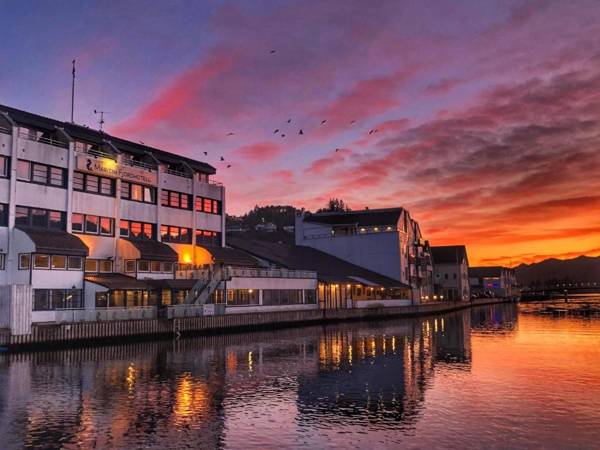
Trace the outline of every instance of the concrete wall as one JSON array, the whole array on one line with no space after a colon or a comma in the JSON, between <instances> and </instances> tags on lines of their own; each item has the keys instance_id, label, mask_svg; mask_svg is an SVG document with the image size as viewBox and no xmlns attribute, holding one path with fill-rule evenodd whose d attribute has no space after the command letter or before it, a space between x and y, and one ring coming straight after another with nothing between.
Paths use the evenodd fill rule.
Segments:
<instances>
[{"instance_id":1,"label":"concrete wall","mask_svg":"<svg viewBox=\"0 0 600 450\"><path fill-rule=\"evenodd\" d=\"M12 335L29 335L31 332L32 314L33 296L33 291L31 285L19 285L14 284L8 285L0 286L0 328L9 328Z\"/></svg>"}]
</instances>

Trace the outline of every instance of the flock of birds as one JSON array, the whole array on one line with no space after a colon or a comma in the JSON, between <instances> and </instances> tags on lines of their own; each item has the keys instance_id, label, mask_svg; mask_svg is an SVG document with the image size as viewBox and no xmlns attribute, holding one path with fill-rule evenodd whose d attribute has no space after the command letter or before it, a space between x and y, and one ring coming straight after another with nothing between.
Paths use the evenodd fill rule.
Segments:
<instances>
[{"instance_id":1,"label":"flock of birds","mask_svg":"<svg viewBox=\"0 0 600 450\"><path fill-rule=\"evenodd\" d=\"M277 127L273 132L273 134L279 134L281 138L285 138L286 134L281 130L286 131ZM368 134L371 135L378 132L377 128L369 130ZM303 135L305 134L303 129L299 127L297 134L299 135ZM320 123L321 127L327 123L327 119L323 119ZM290 118L284 122L288 125L292 123L292 118ZM225 157L220 155L220 162L226 162ZM226 136L229 137L236 134L233 132L228 132ZM348 124L353 125L357 121L352 119ZM268 53L275 54L277 50L273 49ZM231 168L233 164L226 164L226 168ZM208 151L203 151L204 156L208 156ZM335 150L336 153L342 149L337 147Z\"/></svg>"}]
</instances>

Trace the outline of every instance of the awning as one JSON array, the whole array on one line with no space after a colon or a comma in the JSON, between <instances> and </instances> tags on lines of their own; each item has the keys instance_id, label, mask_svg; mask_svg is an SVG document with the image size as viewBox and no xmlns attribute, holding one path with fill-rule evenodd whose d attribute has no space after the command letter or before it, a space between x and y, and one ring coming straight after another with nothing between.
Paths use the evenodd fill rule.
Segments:
<instances>
[{"instance_id":1,"label":"awning","mask_svg":"<svg viewBox=\"0 0 600 450\"><path fill-rule=\"evenodd\" d=\"M149 285L144 281L118 273L107 273L105 274L100 274L86 275L84 279L86 282L90 282L107 288L111 290L145 290L149 289Z\"/></svg>"},{"instance_id":2,"label":"awning","mask_svg":"<svg viewBox=\"0 0 600 450\"><path fill-rule=\"evenodd\" d=\"M65 231L40 228L17 226L16 228L26 234L34 244L36 253L54 254L61 255L86 257L89 253L88 247L82 242L80 238L73 234L68 233Z\"/></svg>"},{"instance_id":3,"label":"awning","mask_svg":"<svg viewBox=\"0 0 600 450\"><path fill-rule=\"evenodd\" d=\"M173 248L166 244L155 240L135 239L125 239L129 242L140 252L140 259L144 260L148 260L172 262L178 262L178 254Z\"/></svg>"}]
</instances>

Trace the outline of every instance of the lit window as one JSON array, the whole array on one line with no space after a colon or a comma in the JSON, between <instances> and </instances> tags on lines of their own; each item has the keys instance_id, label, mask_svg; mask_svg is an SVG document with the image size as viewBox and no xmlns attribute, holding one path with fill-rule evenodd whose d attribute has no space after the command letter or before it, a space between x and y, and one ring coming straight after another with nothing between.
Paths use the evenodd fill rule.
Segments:
<instances>
[{"instance_id":1,"label":"lit window","mask_svg":"<svg viewBox=\"0 0 600 450\"><path fill-rule=\"evenodd\" d=\"M19 257L19 270L26 270L30 268L30 254L20 254Z\"/></svg>"},{"instance_id":2,"label":"lit window","mask_svg":"<svg viewBox=\"0 0 600 450\"><path fill-rule=\"evenodd\" d=\"M113 234L113 225L112 227L113 221L109 218L103 217L101 218L100 219L100 234L110 236Z\"/></svg>"},{"instance_id":3,"label":"lit window","mask_svg":"<svg viewBox=\"0 0 600 450\"><path fill-rule=\"evenodd\" d=\"M161 265L160 261L151 261L151 271L154 272L161 272Z\"/></svg>"},{"instance_id":4,"label":"lit window","mask_svg":"<svg viewBox=\"0 0 600 450\"><path fill-rule=\"evenodd\" d=\"M49 255L41 254L35 254L34 257L34 261L33 265L34 269L49 269L50 267L50 257Z\"/></svg>"},{"instance_id":5,"label":"lit window","mask_svg":"<svg viewBox=\"0 0 600 450\"><path fill-rule=\"evenodd\" d=\"M18 159L17 166L17 179L19 180L26 181L30 181L31 179L31 163L27 161L19 160Z\"/></svg>"},{"instance_id":6,"label":"lit window","mask_svg":"<svg viewBox=\"0 0 600 450\"><path fill-rule=\"evenodd\" d=\"M85 218L85 232L91 234L98 234L99 217L98 216L86 215Z\"/></svg>"},{"instance_id":7,"label":"lit window","mask_svg":"<svg viewBox=\"0 0 600 450\"><path fill-rule=\"evenodd\" d=\"M51 259L51 268L54 269L62 270L66 270L67 266L67 260L66 256L58 255L53 255Z\"/></svg>"},{"instance_id":8,"label":"lit window","mask_svg":"<svg viewBox=\"0 0 600 450\"><path fill-rule=\"evenodd\" d=\"M127 273L131 273L135 272L135 260L126 260L125 263L125 272Z\"/></svg>"},{"instance_id":9,"label":"lit window","mask_svg":"<svg viewBox=\"0 0 600 450\"><path fill-rule=\"evenodd\" d=\"M112 272L112 261L108 260L100 260L99 263L99 271L102 272Z\"/></svg>"},{"instance_id":10,"label":"lit window","mask_svg":"<svg viewBox=\"0 0 600 450\"><path fill-rule=\"evenodd\" d=\"M144 260L140 260L139 262L138 260L138 271L141 272L148 272L149 270L149 262Z\"/></svg>"},{"instance_id":11,"label":"lit window","mask_svg":"<svg viewBox=\"0 0 600 450\"><path fill-rule=\"evenodd\" d=\"M98 272L98 260L94 259L86 259L85 262L85 272Z\"/></svg>"},{"instance_id":12,"label":"lit window","mask_svg":"<svg viewBox=\"0 0 600 450\"><path fill-rule=\"evenodd\" d=\"M83 214L78 214L74 213L73 215L72 213L72 231L75 232L83 232L84 230L84 218Z\"/></svg>"}]
</instances>

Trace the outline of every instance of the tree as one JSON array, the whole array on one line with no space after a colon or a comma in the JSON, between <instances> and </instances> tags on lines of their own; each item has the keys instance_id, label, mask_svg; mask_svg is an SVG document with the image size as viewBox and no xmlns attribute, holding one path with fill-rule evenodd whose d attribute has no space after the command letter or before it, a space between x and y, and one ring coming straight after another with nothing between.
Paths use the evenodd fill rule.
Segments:
<instances>
[{"instance_id":1,"label":"tree","mask_svg":"<svg viewBox=\"0 0 600 450\"><path fill-rule=\"evenodd\" d=\"M318 210L317 213L326 212L347 212L351 210L347 204L341 199L335 198L331 198L328 202L326 207Z\"/></svg>"}]
</instances>

